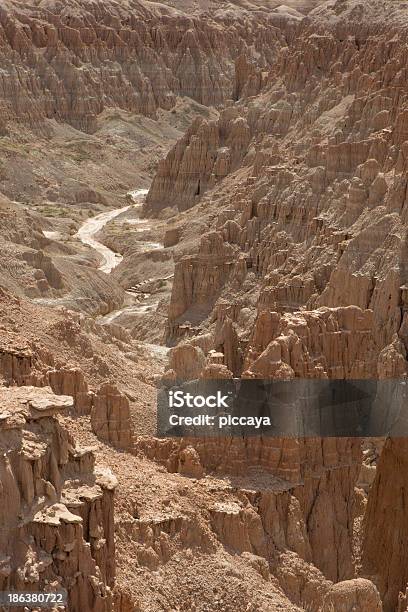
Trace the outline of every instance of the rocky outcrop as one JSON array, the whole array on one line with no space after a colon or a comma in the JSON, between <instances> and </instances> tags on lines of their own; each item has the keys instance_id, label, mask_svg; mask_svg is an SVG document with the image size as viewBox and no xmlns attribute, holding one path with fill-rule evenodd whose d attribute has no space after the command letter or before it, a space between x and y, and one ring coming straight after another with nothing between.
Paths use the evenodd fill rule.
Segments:
<instances>
[{"instance_id":1,"label":"rocky outcrop","mask_svg":"<svg viewBox=\"0 0 408 612\"><path fill-rule=\"evenodd\" d=\"M248 97L256 95L261 91L263 82L263 75L261 67L256 64L256 62L250 60L243 54L238 57L235 62L235 85L233 95L235 101L243 97Z\"/></svg>"},{"instance_id":2,"label":"rocky outcrop","mask_svg":"<svg viewBox=\"0 0 408 612\"><path fill-rule=\"evenodd\" d=\"M366 33L361 38L352 1L336 8L318 9L300 24L296 38L288 38L288 45L280 50L258 92L245 91L244 76L237 78L238 103L225 109L216 122L197 121L162 162L146 200L153 211L175 206L185 210L199 202L213 213L219 239L210 246L215 260L206 280L203 270L205 235L196 255L189 256L179 245L184 257L177 261L169 319L169 339L194 335L208 324L217 298L251 309L249 290L261 291L258 309L285 313L325 306L334 308L352 305L373 311L373 335L381 349L393 342L396 333L402 338L406 276L405 203L405 103L393 94L405 79L403 64L405 25L397 19L397 12L389 17L390 27L401 28L386 62L374 40L383 29L379 13L370 6L360 10ZM251 63L239 56L239 74L249 74ZM207 308L202 307L201 289L210 295ZM229 160L218 163L221 146ZM213 225L207 239L212 240ZM225 141L232 138L236 146ZM217 263L215 253L222 255Z\"/></svg>"},{"instance_id":3,"label":"rocky outcrop","mask_svg":"<svg viewBox=\"0 0 408 612\"><path fill-rule=\"evenodd\" d=\"M282 504L295 504L304 525L307 543L303 545L307 553L306 560L313 563L329 580L336 581L352 578L354 574L352 546L353 536L353 510L354 488L361 466L361 447L359 439L322 438L308 439L264 438L260 436L243 439L236 437L229 438L185 439L181 442L175 439L151 441L144 439L138 440L136 450L164 464L170 472L182 472L187 453L190 462L197 466L195 476L202 474L201 465L207 473L226 474L244 477L257 470L263 471L270 478L283 479L287 493L264 493L262 500L256 502L262 507L261 514L268 514L271 527L276 521L277 529L287 530L287 505L284 516L280 516L281 509L273 519L273 508ZM255 548L247 546L241 549L257 554ZM199 454L190 460L191 453L190 446ZM234 540L244 542L239 533ZM241 518L236 523L241 524Z\"/></svg>"},{"instance_id":4,"label":"rocky outcrop","mask_svg":"<svg viewBox=\"0 0 408 612\"><path fill-rule=\"evenodd\" d=\"M56 413L73 405L72 397L53 394L49 388L17 387L1 390L0 438L2 446L7 449L0 464L2 486L1 491L1 520L0 549L2 561L1 584L2 591L8 589L46 591L65 588L68 593L69 610L78 611L86 609L111 610L112 602L111 588L114 583L113 493L117 482L109 470L96 472L92 450L77 448L72 438L57 420Z\"/></svg>"},{"instance_id":5,"label":"rocky outcrop","mask_svg":"<svg viewBox=\"0 0 408 612\"><path fill-rule=\"evenodd\" d=\"M227 546L238 552L252 563L264 577L268 577L270 569L275 572L281 586L291 600L306 609L324 612L359 610L381 612L382 608L380 596L374 584L366 579L351 579L333 584L311 566L312 552L307 528L298 499L291 492L285 491L262 493L256 497L247 493L249 498L240 504L235 502L219 503L210 509L212 526L220 540ZM270 559L270 564L265 563L266 559Z\"/></svg>"},{"instance_id":6,"label":"rocky outcrop","mask_svg":"<svg viewBox=\"0 0 408 612\"><path fill-rule=\"evenodd\" d=\"M236 60L235 103L226 107L215 122L196 121L161 163L147 198L147 209L156 214L172 206L181 211L184 233L174 248L176 266L168 319L167 339L194 363L193 377L216 377L221 370L235 376L289 380L299 378L366 379L407 377L407 216L406 212L407 128L406 100L397 94L407 83L405 66L407 18L399 7L372 2L360 6L350 0L322 5L301 22L264 75L260 65L241 54ZM282 498L292 507L298 529L295 549L286 540L283 547L316 567L327 580L339 583L323 588L313 606L322 610L374 609L405 610L407 587L404 520L406 451L403 440L387 440L378 465L363 463L359 439L284 440L227 438L153 443L145 451L175 473L180 469L179 458L187 446L195 449L205 472L244 474L259 468L290 483ZM214 532L224 543L240 552L264 558L269 542L259 510L229 504L211 509ZM363 547L363 573L374 582L355 578L353 547L354 487L359 479L368 495ZM305 579L294 579L282 559L282 582L295 603L302 603ZM289 525L288 513L277 514L275 525ZM196 359L197 345L206 358ZM198 340L204 336L210 339L204 346ZM271 507L278 505L275 498L268 501Z\"/></svg>"},{"instance_id":7,"label":"rocky outcrop","mask_svg":"<svg viewBox=\"0 0 408 612\"><path fill-rule=\"evenodd\" d=\"M195 478L199 478L203 477L204 473L204 469L201 464L199 455L197 451L192 447L186 447L180 452L178 460L179 462L177 471L181 474L187 476Z\"/></svg>"},{"instance_id":8,"label":"rocky outcrop","mask_svg":"<svg viewBox=\"0 0 408 612\"><path fill-rule=\"evenodd\" d=\"M61 368L47 371L44 377L44 381L49 384L54 392L59 395L64 394L73 396L73 413L78 416L85 415L91 415L91 424L95 434L102 440L120 448L130 448L132 436L132 426L130 416L129 401L112 383L105 383L95 392L90 390L83 372L77 368L66 368Z\"/></svg>"},{"instance_id":9,"label":"rocky outcrop","mask_svg":"<svg viewBox=\"0 0 408 612\"><path fill-rule=\"evenodd\" d=\"M340 612L347 612L353 609L363 612L382 612L382 606L380 596L374 584L368 580L362 578L341 582L336 584L331 587L325 596L323 605L322 612L330 612L333 610Z\"/></svg>"},{"instance_id":10,"label":"rocky outcrop","mask_svg":"<svg viewBox=\"0 0 408 612\"><path fill-rule=\"evenodd\" d=\"M79 368L61 368L48 371L46 377L49 384L54 392L59 395L69 395L73 397L75 414L80 415L90 414L92 403L93 405L93 394L89 391L88 386L83 373Z\"/></svg>"},{"instance_id":11,"label":"rocky outcrop","mask_svg":"<svg viewBox=\"0 0 408 612\"><path fill-rule=\"evenodd\" d=\"M397 609L400 593L405 592L408 581L405 543L407 538L405 517L405 499L407 492L406 474L408 457L408 444L405 438L391 438L386 442L378 463L375 479L371 488L365 518L363 550L363 564L365 573L375 581L381 594L385 612Z\"/></svg>"},{"instance_id":12,"label":"rocky outcrop","mask_svg":"<svg viewBox=\"0 0 408 612\"><path fill-rule=\"evenodd\" d=\"M211 519L213 528L223 543L228 546L241 553L247 551L264 559L267 555L267 547L265 535L260 516L251 506L242 508L237 504L218 504L211 509Z\"/></svg>"},{"instance_id":13,"label":"rocky outcrop","mask_svg":"<svg viewBox=\"0 0 408 612\"><path fill-rule=\"evenodd\" d=\"M201 118L197 118L184 136L169 153L166 159L161 161L146 199L146 210L151 213L167 206L176 206L181 211L194 205L206 191L235 169L242 160L246 152L250 139L250 131L246 120L239 114L237 110L232 107L222 111L218 122L207 122Z\"/></svg>"},{"instance_id":14,"label":"rocky outcrop","mask_svg":"<svg viewBox=\"0 0 408 612\"><path fill-rule=\"evenodd\" d=\"M50 118L92 133L97 127L97 117L107 106L156 117L173 106L176 96L189 96L200 104L217 106L217 120L196 120L160 165L147 199L146 211L170 217L176 209L181 214L164 240L175 256L176 266L166 334L172 348L167 378L365 379L406 377L408 340L407 183L408 137L406 99L406 15L396 3L342 1L326 2L305 18L283 6L269 18L260 4L239 10L233 2L198 18L165 6L131 0L125 5L77 0L64 8L52 0L33 9L9 1L0 11L2 134L11 120L44 128ZM402 612L407 606L405 483L407 450L402 439L390 439L369 462L358 438L236 438L159 440L148 437L134 441L128 400L110 382L92 393L79 369L41 358L34 346L15 344L1 346L0 370L7 392L0 427L8 453L4 454L2 485L8 496L3 504L4 586L60 584L68 588L72 610L112 608L113 567L112 480L108 473L96 477L91 451L77 449L53 415L65 405L83 416L89 413L93 432L105 443L133 452L120 457L154 460L162 466L143 465L149 478L164 476L142 493L147 499L145 512L125 498L116 534L125 553L121 564L134 563L138 577L161 580L158 597L170 609L194 607L192 600L175 601L180 593L192 591L184 577L192 562L202 562L201 571L231 576L238 592L246 579L262 594L275 582L293 603L285 605L323 612L334 610L381 610ZM80 273L75 264L63 274L43 251L43 237L27 222L13 225L0 248L6 286L14 290L22 273L29 297L58 296L65 283L72 288ZM79 333L80 323L56 320L51 338L74 351L78 340L98 382L109 375L109 367ZM158 606L144 603L150 594L119 591L115 603L121 612ZM362 551L362 573L373 581L356 577L358 528L366 503ZM72 201L103 203L103 196L79 184ZM275 602L260 606L249 591L232 609L269 609ZM119 304L122 294L106 290L102 311ZM127 342L127 334L118 327L106 343L119 347ZM173 598L170 573L184 571L181 588ZM47 389L15 389L24 384L51 385L57 396ZM88 313L96 312L92 290L84 301ZM120 465L115 451L102 445L105 454ZM92 269L81 277L91 288Z\"/></svg>"},{"instance_id":15,"label":"rocky outcrop","mask_svg":"<svg viewBox=\"0 0 408 612\"><path fill-rule=\"evenodd\" d=\"M33 363L35 359L32 352L28 346L15 347L6 344L2 346L0 353L0 375L2 380L8 385L19 385L30 384L32 380Z\"/></svg>"},{"instance_id":16,"label":"rocky outcrop","mask_svg":"<svg viewBox=\"0 0 408 612\"><path fill-rule=\"evenodd\" d=\"M180 335L179 328L183 323L188 322L193 325L211 312L216 300L225 284L232 270L234 250L232 246L224 243L219 232L211 232L201 240L198 255L191 257L184 257L176 264L173 289L168 312L169 326L169 337Z\"/></svg>"},{"instance_id":17,"label":"rocky outcrop","mask_svg":"<svg viewBox=\"0 0 408 612\"><path fill-rule=\"evenodd\" d=\"M90 390L89 386L82 370L76 367L66 367L50 368L48 364L41 361L40 354L26 346L19 347L5 345L0 356L0 374L2 382L15 391L22 385L34 385L39 388L43 388L48 385L56 395L62 397L69 396L73 399L69 407L72 414L76 416L90 415L92 428L94 432L100 439L117 448L128 449L132 447L133 430L128 399L112 383L105 383L95 391Z\"/></svg>"},{"instance_id":18,"label":"rocky outcrop","mask_svg":"<svg viewBox=\"0 0 408 612\"><path fill-rule=\"evenodd\" d=\"M96 392L93 398L91 413L91 425L94 432L100 439L118 448L129 449L132 444L133 427L131 422L129 402L125 395L121 394L115 386L107 382Z\"/></svg>"},{"instance_id":19,"label":"rocky outcrop","mask_svg":"<svg viewBox=\"0 0 408 612\"><path fill-rule=\"evenodd\" d=\"M182 344L170 350L168 369L165 374L166 378L173 378L181 380L189 380L198 378L206 362L203 351L198 347L187 344Z\"/></svg>"},{"instance_id":20,"label":"rocky outcrop","mask_svg":"<svg viewBox=\"0 0 408 612\"><path fill-rule=\"evenodd\" d=\"M283 374L285 378L313 378L358 379L375 377L377 374L378 348L373 337L373 319L371 310L363 311L353 305L343 308L329 309L323 308L316 311L279 315L262 311L256 321L244 370L244 377L279 377Z\"/></svg>"},{"instance_id":21,"label":"rocky outcrop","mask_svg":"<svg viewBox=\"0 0 408 612\"><path fill-rule=\"evenodd\" d=\"M387 60L377 45L379 32L384 34L380 8L371 6L355 8L352 1L314 10L300 25L296 37L287 39L287 46L278 51L278 58L257 88L246 87L257 66L242 55L237 60L235 104L225 109L218 120L208 124L196 122L162 162L147 199L159 209L170 206L196 209L183 214L184 228L198 216L214 220L207 234L198 237L194 246L180 244L175 245L176 268L168 318L167 340L192 344L205 333L211 336L211 344L205 351L207 365L198 364L197 376L203 376L213 350L220 355L216 363L234 374L252 378L359 378L405 376L407 371L406 296L407 258L404 172L406 168L405 103L392 93L406 80L403 64L406 24L399 10L386 18L392 31L398 32L391 48L385 33L380 48L390 50ZM213 151L234 132L231 121L248 127L240 154L232 165L215 180ZM197 190L196 173L200 175L200 194Z\"/></svg>"}]
</instances>

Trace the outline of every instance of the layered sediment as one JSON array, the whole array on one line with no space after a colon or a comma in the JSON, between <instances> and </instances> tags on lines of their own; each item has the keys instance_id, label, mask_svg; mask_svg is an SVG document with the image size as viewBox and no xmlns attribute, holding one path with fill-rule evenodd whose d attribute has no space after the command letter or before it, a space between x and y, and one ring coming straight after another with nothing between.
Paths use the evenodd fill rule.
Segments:
<instances>
[{"instance_id":1,"label":"layered sediment","mask_svg":"<svg viewBox=\"0 0 408 612\"><path fill-rule=\"evenodd\" d=\"M265 13L253 19L238 9L238 20L227 15L195 17L157 3L150 4L133 0L125 7L109 2L95 4L86 0L81 0L63 7L57 2L49 2L46 7L22 7L12 2L7 2L0 14L2 50L0 59L5 71L1 86L3 112L2 123L7 130L7 121L16 119L33 125L47 118L65 122L80 130L91 132L96 130L98 116L107 106L127 110L155 118L159 109L172 109L178 96L187 96L206 106L223 104L234 92L235 61L242 55L259 59L264 63L272 61L275 47L282 36Z\"/></svg>"},{"instance_id":2,"label":"layered sediment","mask_svg":"<svg viewBox=\"0 0 408 612\"><path fill-rule=\"evenodd\" d=\"M383 3L373 2L361 7L350 1L319 6L297 25L296 35L277 51L276 60L246 93L238 78L239 100L224 109L216 121L197 120L160 165L148 195L146 209L156 214L171 206L181 211L179 227L184 240L175 245L175 276L168 314L167 339L174 347L168 371L169 378L233 376L288 380L296 378L358 379L406 377L406 236L407 232L404 189L406 100L398 94L406 81L404 62L407 22L402 10L393 5L385 16ZM296 496L309 521L306 525L315 565L331 580L353 579L356 575L351 552L335 562L336 574L319 554L319 537L326 541L331 530L338 551L341 540L332 514L327 525L308 510L309 482L305 473L316 463L314 509L338 506L340 498L350 510L355 502L360 443L357 438L348 441L352 451L342 476L342 452L333 457L332 469L325 470L325 451L320 455L311 441L297 442L286 456L281 450L286 446L266 440L187 441L198 453L200 466L240 473L255 465L282 477L303 475ZM366 595L353 595L353 585L340 586L327 596L323 606L341 609L344 604L330 599L342 594L347 605L362 609L364 598L375 608L381 609L378 592L386 610L404 609L406 580L403 569L403 547L391 544L396 532L388 515L390 501L403 488L404 443L393 440L386 443L369 493L363 545L363 575L374 581L379 591L369 582ZM171 470L185 469L178 444L164 459ZM403 543L403 510L399 505L396 529ZM354 520L345 514L340 531Z\"/></svg>"},{"instance_id":3,"label":"layered sediment","mask_svg":"<svg viewBox=\"0 0 408 612\"><path fill-rule=\"evenodd\" d=\"M115 572L114 552L113 497L116 481L109 470L96 472L94 464L94 456L90 449L76 447L74 440L58 421L57 414L73 405L71 396L54 395L49 388L22 387L1 390L1 412L0 441L3 451L3 458L1 464L2 480L1 581L2 590L32 590L44 592L65 589L68 594L69 609L75 611L86 609L112 610L112 594Z\"/></svg>"}]
</instances>

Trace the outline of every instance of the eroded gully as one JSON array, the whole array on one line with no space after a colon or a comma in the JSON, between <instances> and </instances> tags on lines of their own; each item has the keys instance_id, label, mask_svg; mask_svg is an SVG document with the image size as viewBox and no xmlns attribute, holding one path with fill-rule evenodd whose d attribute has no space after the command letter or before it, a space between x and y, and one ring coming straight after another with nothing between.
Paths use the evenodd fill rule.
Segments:
<instances>
[{"instance_id":1,"label":"eroded gully","mask_svg":"<svg viewBox=\"0 0 408 612\"><path fill-rule=\"evenodd\" d=\"M128 192L134 203L121 208L99 214L94 217L87 219L77 232L76 237L84 244L91 247L101 255L102 259L98 269L108 275L123 259L122 255L116 253L108 247L100 242L95 238L96 234L101 231L106 224L123 213L132 208L141 208L143 200L148 190L144 189L140 189ZM112 311L102 316L98 317L98 322L105 325L113 322L124 313L140 313L147 312L147 307L143 304L130 304L120 309ZM167 347L160 345L143 343L147 350L161 358L165 357L168 351ZM141 252L163 247L158 243L140 241ZM137 218L131 220L132 224L142 225L144 230L149 230L150 228L147 220Z\"/></svg>"}]
</instances>

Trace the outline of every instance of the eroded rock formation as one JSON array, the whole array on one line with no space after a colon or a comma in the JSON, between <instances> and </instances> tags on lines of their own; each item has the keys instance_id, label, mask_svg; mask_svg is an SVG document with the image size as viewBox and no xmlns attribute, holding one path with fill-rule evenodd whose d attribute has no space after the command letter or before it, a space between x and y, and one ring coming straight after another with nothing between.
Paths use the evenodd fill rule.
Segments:
<instances>
[{"instance_id":1,"label":"eroded rock formation","mask_svg":"<svg viewBox=\"0 0 408 612\"><path fill-rule=\"evenodd\" d=\"M250 139L250 131L246 120L232 107L222 111L218 122L209 123L199 118L192 125L184 136L169 153L166 159L161 162L150 189L146 202L147 210L155 211L167 205L176 206L181 210L191 207L205 192L209 188L213 187L217 181L236 169L246 152ZM172 194L169 200L169 188Z\"/></svg>"},{"instance_id":2,"label":"eroded rock formation","mask_svg":"<svg viewBox=\"0 0 408 612\"><path fill-rule=\"evenodd\" d=\"M404 517L405 511L407 451L408 445L406 438L392 438L387 441L379 459L376 476L370 492L365 519L363 555L364 570L378 585L386 612L397 609L406 610L406 599L404 595L408 581L405 543L407 537Z\"/></svg>"},{"instance_id":3,"label":"eroded rock formation","mask_svg":"<svg viewBox=\"0 0 408 612\"><path fill-rule=\"evenodd\" d=\"M119 392L117 388L112 384L106 383L96 392L93 398L91 414L91 425L93 430L98 437L118 448L129 449L132 444L132 437L133 429L130 416L129 402L125 396Z\"/></svg>"},{"instance_id":4,"label":"eroded rock formation","mask_svg":"<svg viewBox=\"0 0 408 612\"><path fill-rule=\"evenodd\" d=\"M13 589L45 591L65 588L68 592L69 608L76 611L87 609L112 610L112 594L115 572L113 522L113 492L117 482L109 470L97 472L94 467L94 457L90 449L76 447L73 439L59 423L56 414L73 405L72 397L53 394L49 388L17 387L10 389L0 388L1 415L0 440L3 451L1 466L1 569L1 590Z\"/></svg>"},{"instance_id":5,"label":"eroded rock formation","mask_svg":"<svg viewBox=\"0 0 408 612\"><path fill-rule=\"evenodd\" d=\"M81 130L91 132L97 129L97 116L107 107L117 107L155 117L158 109L171 109L177 96L188 96L203 105L220 105L233 95L235 84L235 62L240 56L257 58L264 65L272 60L276 45L283 40L280 31L266 15L251 19L244 13L232 19L221 14L213 19L209 14L200 20L164 5L133 0L126 7L107 2L95 4L85 0L76 0L74 4L64 5L62 11L58 2L49 2L46 7L21 7L11 2L2 7L0 15L2 50L0 59L5 71L1 86L4 127L12 119L32 124L48 118L66 122ZM245 83L240 77L240 90Z\"/></svg>"},{"instance_id":6,"label":"eroded rock formation","mask_svg":"<svg viewBox=\"0 0 408 612\"><path fill-rule=\"evenodd\" d=\"M181 356L190 354L190 370L197 377L216 376L221 367L235 376L281 379L306 378L358 379L407 377L406 347L407 223L404 173L406 169L406 99L397 94L406 83L405 56L407 20L400 8L374 1L361 6L349 1L323 5L293 26L297 34L279 49L267 75L240 56L237 60L235 103L227 105L215 122L196 121L161 163L147 198L147 209L157 214L175 206L182 212L183 235L174 248L176 270L168 314L167 341L178 345L173 354L173 372L186 373ZM404 506L404 466L406 449L403 441L391 440L385 444L374 481L372 472L365 482L369 497L363 546L363 574L376 583L353 582L355 575L351 545L352 508L361 459L359 439L348 440L347 452L306 441L294 445L264 440L193 440L184 442L196 449L203 469L239 472L259 466L298 485L291 489L302 513L314 565L331 581L348 580L329 589L318 605L324 609L381 609L380 596L386 610L406 609ZM237 508L214 516L215 530L230 543L244 542L247 553L263 556L263 542L251 514ZM175 444L150 450L174 472L180 470L179 457L186 446ZM334 538L327 558L320 543ZM335 516L340 504L345 513L337 524Z\"/></svg>"}]
</instances>

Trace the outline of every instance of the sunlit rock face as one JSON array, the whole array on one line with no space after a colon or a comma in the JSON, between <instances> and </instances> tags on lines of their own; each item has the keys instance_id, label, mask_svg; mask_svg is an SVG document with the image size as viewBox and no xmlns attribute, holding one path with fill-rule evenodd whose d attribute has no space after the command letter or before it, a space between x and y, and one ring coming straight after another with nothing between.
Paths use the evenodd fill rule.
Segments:
<instances>
[{"instance_id":1,"label":"sunlit rock face","mask_svg":"<svg viewBox=\"0 0 408 612\"><path fill-rule=\"evenodd\" d=\"M113 496L116 480L109 470L95 470L92 449L76 447L73 439L59 423L57 414L73 407L73 397L53 394L50 388L22 387L0 390L1 413L0 443L4 451L0 467L2 476L1 503L1 529L0 544L2 564L1 585L3 590L67 590L71 610L92 609L111 610L115 567L113 527Z\"/></svg>"}]
</instances>

